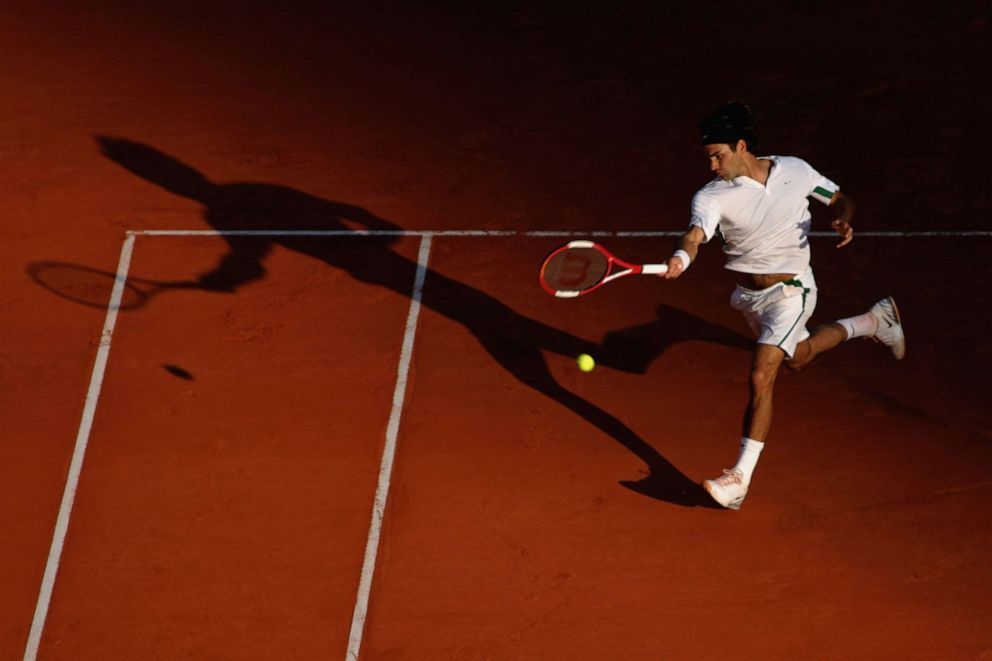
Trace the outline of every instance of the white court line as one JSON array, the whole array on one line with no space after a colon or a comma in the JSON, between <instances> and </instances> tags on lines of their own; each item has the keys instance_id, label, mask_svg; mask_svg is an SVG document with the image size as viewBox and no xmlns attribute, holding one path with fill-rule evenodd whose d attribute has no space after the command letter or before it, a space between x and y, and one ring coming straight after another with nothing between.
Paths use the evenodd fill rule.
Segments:
<instances>
[{"instance_id":1,"label":"white court line","mask_svg":"<svg viewBox=\"0 0 992 661\"><path fill-rule=\"evenodd\" d=\"M358 661L367 615L372 581L375 568L387 498L390 487L391 474L394 461L398 434L416 331L432 238L431 234L424 234L418 257L418 263L404 335L392 405L380 467L369 532L349 638L346 661Z\"/></svg>"},{"instance_id":2,"label":"white court line","mask_svg":"<svg viewBox=\"0 0 992 661\"><path fill-rule=\"evenodd\" d=\"M135 240L134 235L128 235L125 240L121 250L116 277L112 291L98 348L60 507L38 599L23 659L27 661L34 661L37 656L60 562L85 455L106 369L112 338L130 264Z\"/></svg>"},{"instance_id":3,"label":"white court line","mask_svg":"<svg viewBox=\"0 0 992 661\"><path fill-rule=\"evenodd\" d=\"M542 237L677 237L682 235L685 231L614 231L592 230L587 231L541 230L522 231L508 230L168 230L128 230L127 235L156 237L167 236L196 236L277 237L310 236L319 237L342 236L461 237L506 237L519 236ZM856 231L855 237L894 238L962 237L992 237L992 231L969 230L922 231ZM835 237L837 233L830 231L811 231L809 237Z\"/></svg>"}]
</instances>

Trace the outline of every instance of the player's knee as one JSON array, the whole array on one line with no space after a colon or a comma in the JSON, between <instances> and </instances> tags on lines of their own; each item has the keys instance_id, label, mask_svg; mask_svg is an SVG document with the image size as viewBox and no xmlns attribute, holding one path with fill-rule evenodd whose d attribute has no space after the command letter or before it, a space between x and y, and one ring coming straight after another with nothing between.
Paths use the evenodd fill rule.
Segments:
<instances>
[{"instance_id":1,"label":"player's knee","mask_svg":"<svg viewBox=\"0 0 992 661\"><path fill-rule=\"evenodd\" d=\"M810 340L806 339L797 345L793 356L784 361L787 368L794 372L801 370L811 362L814 356Z\"/></svg>"},{"instance_id":2,"label":"player's knee","mask_svg":"<svg viewBox=\"0 0 992 661\"><path fill-rule=\"evenodd\" d=\"M750 384L753 393L765 393L771 391L775 381L776 371L764 366L760 366L752 369L750 376Z\"/></svg>"}]
</instances>

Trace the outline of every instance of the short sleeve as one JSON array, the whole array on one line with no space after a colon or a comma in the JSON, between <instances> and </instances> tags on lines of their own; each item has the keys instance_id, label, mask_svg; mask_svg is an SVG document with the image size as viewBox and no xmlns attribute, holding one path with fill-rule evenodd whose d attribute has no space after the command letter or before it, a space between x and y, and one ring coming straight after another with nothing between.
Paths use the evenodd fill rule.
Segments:
<instances>
[{"instance_id":1,"label":"short sleeve","mask_svg":"<svg viewBox=\"0 0 992 661\"><path fill-rule=\"evenodd\" d=\"M692 198L690 227L696 226L703 230L707 243L714 235L718 229L721 217L719 205L709 196L704 191L700 191Z\"/></svg>"},{"instance_id":2,"label":"short sleeve","mask_svg":"<svg viewBox=\"0 0 992 661\"><path fill-rule=\"evenodd\" d=\"M808 197L811 197L826 205L830 204L834 196L839 190L839 186L835 183L821 174L806 162L802 161L808 173L809 179L809 188Z\"/></svg>"}]
</instances>

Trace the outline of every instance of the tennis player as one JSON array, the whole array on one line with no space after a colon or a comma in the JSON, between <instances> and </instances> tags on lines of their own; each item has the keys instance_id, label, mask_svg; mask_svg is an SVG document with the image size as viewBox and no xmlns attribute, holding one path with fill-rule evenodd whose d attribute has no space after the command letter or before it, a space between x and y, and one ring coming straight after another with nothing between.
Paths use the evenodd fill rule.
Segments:
<instances>
[{"instance_id":1,"label":"tennis player","mask_svg":"<svg viewBox=\"0 0 992 661\"><path fill-rule=\"evenodd\" d=\"M831 225L841 239L837 247L849 245L854 235L851 223L856 204L839 187L800 158L784 156L757 156L758 139L752 110L742 102L732 101L721 106L699 123L704 152L716 177L697 192L692 201L690 225L667 264L669 268L661 277L678 278L694 262L700 246L716 236L722 239L727 269L737 275L737 286L731 297L731 306L741 312L757 337L750 374L750 395L743 421L743 432L737 464L718 478L704 481L703 486L720 506L738 510L746 496L753 473L771 427L774 382L782 363L794 370L806 366L818 355L856 337L872 338L886 346L897 360L905 355L904 334L896 304L891 297L883 298L863 314L808 330L805 326L816 306L817 288L810 265L809 231L811 224L809 198L830 206L837 216Z\"/></svg>"}]
</instances>

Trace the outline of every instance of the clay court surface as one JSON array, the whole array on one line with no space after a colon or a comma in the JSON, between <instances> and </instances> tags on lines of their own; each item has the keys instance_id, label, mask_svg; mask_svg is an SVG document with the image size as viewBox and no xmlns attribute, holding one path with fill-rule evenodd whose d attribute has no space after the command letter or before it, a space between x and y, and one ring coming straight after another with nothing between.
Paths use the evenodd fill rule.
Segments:
<instances>
[{"instance_id":1,"label":"clay court surface","mask_svg":"<svg viewBox=\"0 0 992 661\"><path fill-rule=\"evenodd\" d=\"M146 3L6 3L0 10L0 183L3 193L0 280L0 659L440 659L992 659L991 416L988 407L990 203L987 187L989 20L987 4L959 2L926 9L755 1L727 19L723 2L669 7L624 1L586 10L562 3L518 2L486 10L395 3ZM693 131L697 117L734 95L747 98L761 111L765 152L801 155L859 202L855 242L839 252L827 236L811 240L820 296L815 324L856 313L888 293L896 296L908 331L908 357L899 363L871 342L850 342L802 373L780 376L772 435L740 512L715 509L695 485L735 461L751 341L743 320L726 304L733 283L714 244L678 282L633 277L575 302L551 299L535 281L539 260L567 238L594 235L627 260L664 261L687 220L689 198L709 177ZM210 288L166 289L117 315L107 335L107 304L86 305L58 296L31 278L32 264L54 261L117 274L122 250L130 250L129 280L184 281L214 273ZM601 363L590 375L577 371L573 358L588 349ZM372 523L377 484L384 499L380 529ZM814 229L828 229L830 214L817 208ZM386 494L379 473L394 450ZM370 564L370 527L381 536Z\"/></svg>"}]
</instances>

